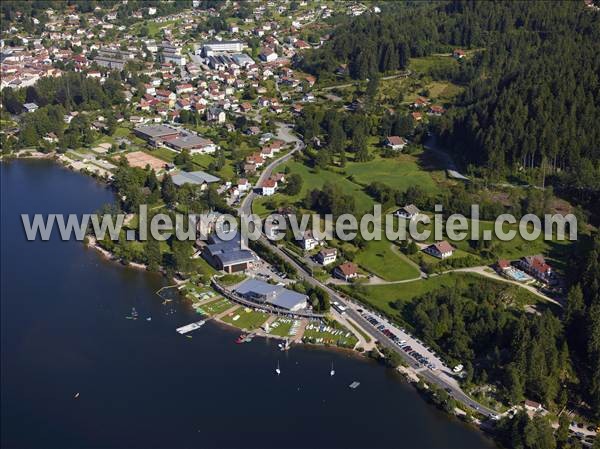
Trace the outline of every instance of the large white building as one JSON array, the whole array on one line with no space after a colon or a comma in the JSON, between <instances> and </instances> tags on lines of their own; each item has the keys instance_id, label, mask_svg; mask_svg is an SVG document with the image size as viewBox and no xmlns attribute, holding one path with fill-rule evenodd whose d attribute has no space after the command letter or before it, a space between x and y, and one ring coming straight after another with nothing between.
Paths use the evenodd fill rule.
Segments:
<instances>
[{"instance_id":1,"label":"large white building","mask_svg":"<svg viewBox=\"0 0 600 449\"><path fill-rule=\"evenodd\" d=\"M201 54L205 57L212 56L216 53L221 52L235 52L239 53L244 49L245 43L241 41L237 40L224 40L222 41L213 41L207 42L203 45Z\"/></svg>"}]
</instances>

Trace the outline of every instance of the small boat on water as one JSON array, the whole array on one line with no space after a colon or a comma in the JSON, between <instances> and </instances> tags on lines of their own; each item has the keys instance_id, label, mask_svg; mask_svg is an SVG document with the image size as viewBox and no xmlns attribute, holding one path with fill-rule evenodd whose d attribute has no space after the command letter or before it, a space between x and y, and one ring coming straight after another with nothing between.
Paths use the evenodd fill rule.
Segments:
<instances>
[{"instance_id":1,"label":"small boat on water","mask_svg":"<svg viewBox=\"0 0 600 449\"><path fill-rule=\"evenodd\" d=\"M80 395L80 393L78 392L74 395L74 399L78 399Z\"/></svg>"},{"instance_id":2,"label":"small boat on water","mask_svg":"<svg viewBox=\"0 0 600 449\"><path fill-rule=\"evenodd\" d=\"M247 335L248 334L241 334L235 341L236 344L240 344L245 342Z\"/></svg>"},{"instance_id":3,"label":"small boat on water","mask_svg":"<svg viewBox=\"0 0 600 449\"><path fill-rule=\"evenodd\" d=\"M137 319L138 315L138 313L136 309L134 308L136 307L132 307L131 316L133 319Z\"/></svg>"},{"instance_id":4,"label":"small boat on water","mask_svg":"<svg viewBox=\"0 0 600 449\"><path fill-rule=\"evenodd\" d=\"M335 371L333 365L333 361L331 365L330 376L334 376L335 375Z\"/></svg>"},{"instance_id":5,"label":"small boat on water","mask_svg":"<svg viewBox=\"0 0 600 449\"><path fill-rule=\"evenodd\" d=\"M279 366L279 362L277 362L277 369L276 367L275 371L277 374L278 375L282 374L281 373L280 367Z\"/></svg>"},{"instance_id":6,"label":"small boat on water","mask_svg":"<svg viewBox=\"0 0 600 449\"><path fill-rule=\"evenodd\" d=\"M352 389L356 389L360 384L360 382L356 381L355 381L351 383L349 387Z\"/></svg>"},{"instance_id":7,"label":"small boat on water","mask_svg":"<svg viewBox=\"0 0 600 449\"><path fill-rule=\"evenodd\" d=\"M285 339L284 343L280 343L278 346L279 347L281 351L286 351L290 349L290 344L288 339Z\"/></svg>"}]
</instances>

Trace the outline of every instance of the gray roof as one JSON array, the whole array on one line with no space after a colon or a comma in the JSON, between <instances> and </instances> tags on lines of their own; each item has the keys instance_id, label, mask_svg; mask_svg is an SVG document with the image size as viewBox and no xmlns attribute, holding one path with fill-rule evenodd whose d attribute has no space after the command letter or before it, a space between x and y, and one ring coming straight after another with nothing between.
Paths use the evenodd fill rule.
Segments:
<instances>
[{"instance_id":1,"label":"gray roof","mask_svg":"<svg viewBox=\"0 0 600 449\"><path fill-rule=\"evenodd\" d=\"M206 184L217 182L221 179L217 177L203 171L199 171L189 172L182 171L172 176L173 183L178 186L186 184L203 185L201 184L208 183Z\"/></svg>"},{"instance_id":2,"label":"gray roof","mask_svg":"<svg viewBox=\"0 0 600 449\"><path fill-rule=\"evenodd\" d=\"M288 289L282 288L273 299L267 299L266 302L279 307L290 310L299 304L306 302L307 296Z\"/></svg>"},{"instance_id":3,"label":"gray roof","mask_svg":"<svg viewBox=\"0 0 600 449\"><path fill-rule=\"evenodd\" d=\"M251 262L255 260L253 254L248 250L240 250L231 252L225 252L214 256L219 259L224 267L226 266L235 265L248 262Z\"/></svg>"},{"instance_id":4,"label":"gray roof","mask_svg":"<svg viewBox=\"0 0 600 449\"><path fill-rule=\"evenodd\" d=\"M415 205L411 204L400 208L400 210L404 211L408 214L412 215L416 215L420 213L420 211Z\"/></svg>"},{"instance_id":5,"label":"gray roof","mask_svg":"<svg viewBox=\"0 0 600 449\"><path fill-rule=\"evenodd\" d=\"M239 285L236 289L237 292L242 295L246 295L250 293L261 296L268 296L266 302L274 306L290 310L297 306L298 304L305 303L307 299L306 295L304 295L277 285L273 285L263 281L255 279L247 279Z\"/></svg>"},{"instance_id":6,"label":"gray roof","mask_svg":"<svg viewBox=\"0 0 600 449\"><path fill-rule=\"evenodd\" d=\"M182 149L201 148L213 144L211 140L203 138L194 134L189 133L185 134L181 133L180 136L172 140L169 140L168 144L174 147Z\"/></svg>"},{"instance_id":7,"label":"gray roof","mask_svg":"<svg viewBox=\"0 0 600 449\"><path fill-rule=\"evenodd\" d=\"M245 295L249 293L254 293L260 295L268 295L277 292L283 288L281 286L273 285L263 281L255 279L247 279L240 284L236 289L237 292L242 295Z\"/></svg>"},{"instance_id":8,"label":"gray roof","mask_svg":"<svg viewBox=\"0 0 600 449\"><path fill-rule=\"evenodd\" d=\"M251 251L241 248L239 233L236 233L236 235L233 239L228 241L219 239L216 235L211 236L212 244L207 245L206 249L212 257L218 259L224 267L249 262L255 260L253 253Z\"/></svg>"},{"instance_id":9,"label":"gray roof","mask_svg":"<svg viewBox=\"0 0 600 449\"><path fill-rule=\"evenodd\" d=\"M178 130L166 125L159 124L157 125L143 125L137 127L133 130L138 132L143 133L153 138L165 136L180 132Z\"/></svg>"}]
</instances>

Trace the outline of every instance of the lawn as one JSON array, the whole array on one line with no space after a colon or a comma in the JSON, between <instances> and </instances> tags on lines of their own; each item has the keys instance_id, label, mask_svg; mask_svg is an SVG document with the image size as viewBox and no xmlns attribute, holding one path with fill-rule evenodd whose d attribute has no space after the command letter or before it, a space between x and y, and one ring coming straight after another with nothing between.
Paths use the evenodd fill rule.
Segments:
<instances>
[{"instance_id":1,"label":"lawn","mask_svg":"<svg viewBox=\"0 0 600 449\"><path fill-rule=\"evenodd\" d=\"M391 243L387 240L383 239L378 241L374 240L368 242L365 248L360 250L357 254L354 261L366 270L373 273L382 278L389 281L394 281L415 278L419 276L419 270L411 264L400 255L395 253L391 248Z\"/></svg>"},{"instance_id":2,"label":"lawn","mask_svg":"<svg viewBox=\"0 0 600 449\"><path fill-rule=\"evenodd\" d=\"M418 165L417 158L413 155L401 154L393 158L388 158L376 157L372 160L368 162L357 163L351 162L346 165L345 172L349 175L351 175L356 182L365 185L367 185L374 181L380 182L398 190L404 191L411 186L417 185L424 189L426 192L434 194L438 192L438 187L435 181L432 177L432 173L425 170Z\"/></svg>"},{"instance_id":3,"label":"lawn","mask_svg":"<svg viewBox=\"0 0 600 449\"><path fill-rule=\"evenodd\" d=\"M240 307L230 314L222 318L224 322L244 330L253 330L261 326L268 318L268 314L264 312L255 311L251 309ZM236 316L240 316L237 320L233 320Z\"/></svg>"},{"instance_id":4,"label":"lawn","mask_svg":"<svg viewBox=\"0 0 600 449\"><path fill-rule=\"evenodd\" d=\"M447 67L458 66L458 61L449 55L432 55L430 56L421 57L415 58L411 58L409 64L409 69L414 72L426 73L430 73L432 68L443 67Z\"/></svg>"},{"instance_id":5,"label":"lawn","mask_svg":"<svg viewBox=\"0 0 600 449\"><path fill-rule=\"evenodd\" d=\"M164 160L168 162L173 162L174 159L177 154L177 153L166 148L160 147L159 148L155 148L151 150L144 149L143 151L148 154L159 158Z\"/></svg>"},{"instance_id":6,"label":"lawn","mask_svg":"<svg viewBox=\"0 0 600 449\"><path fill-rule=\"evenodd\" d=\"M229 300L225 298L220 298L209 302L201 306L199 310L210 316L217 315L231 308L234 304Z\"/></svg>"},{"instance_id":7,"label":"lawn","mask_svg":"<svg viewBox=\"0 0 600 449\"><path fill-rule=\"evenodd\" d=\"M469 280L494 284L499 283L512 291L517 296L519 303L534 304L540 301L538 297L520 287L480 276L472 273L459 273L449 273L407 283L370 286L363 285L343 286L342 290L394 319L401 320L399 312L392 304L397 301L410 302L427 293L435 291L443 287L453 287L458 282Z\"/></svg>"},{"instance_id":8,"label":"lawn","mask_svg":"<svg viewBox=\"0 0 600 449\"><path fill-rule=\"evenodd\" d=\"M295 173L300 174L303 180L302 189L297 195L289 196L280 193L270 197L259 197L253 203L253 212L262 216L271 211L265 207L265 203L272 201L278 203L284 200L290 203L294 203L305 198L309 190L322 188L325 182L330 182L339 186L345 194L349 194L354 196L356 203L357 210L361 212L365 212L372 209L374 202L363 190L361 186L347 179L343 175L327 170L315 170L307 166L300 162L293 161L285 164L278 171L283 171L285 167L289 167L291 173Z\"/></svg>"}]
</instances>

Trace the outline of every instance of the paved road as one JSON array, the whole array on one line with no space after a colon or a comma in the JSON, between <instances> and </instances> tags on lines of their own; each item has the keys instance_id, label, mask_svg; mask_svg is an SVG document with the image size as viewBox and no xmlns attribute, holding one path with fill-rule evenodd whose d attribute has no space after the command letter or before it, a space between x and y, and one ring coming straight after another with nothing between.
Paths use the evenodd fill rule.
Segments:
<instances>
[{"instance_id":1,"label":"paved road","mask_svg":"<svg viewBox=\"0 0 600 449\"><path fill-rule=\"evenodd\" d=\"M260 241L270 246L272 250L298 270L299 277L314 286L318 286L328 292L332 300L337 301L347 307L346 315L374 340L378 341L383 346L395 352L410 366L417 371L421 365L401 349L394 342L365 319L356 309L360 306L363 310L367 310L364 306L353 303L313 277L305 269L268 239L263 236ZM466 395L452 378L440 370L432 371L428 369L419 370L419 374L429 382L445 389L454 398L466 406L488 417L496 415L495 411L478 403ZM258 186L270 176L274 168L290 159L298 151L304 148L304 143L292 133L291 126L283 123L277 123L279 138L287 142L295 142L295 147L291 152L271 162L263 171L258 180ZM252 211L252 202L256 196L253 191L243 199L238 210L239 215L249 215ZM401 332L397 327L389 325L397 331Z\"/></svg>"},{"instance_id":2,"label":"paved road","mask_svg":"<svg viewBox=\"0 0 600 449\"><path fill-rule=\"evenodd\" d=\"M328 292L332 300L340 302L347 307L347 315L367 334L374 340L378 340L381 345L399 354L404 361L411 367L416 370L420 368L420 364L401 349L394 342L365 319L356 309L360 307L362 310L366 310L365 305L353 303L313 277L300 265L283 251L265 237L262 238L263 243L269 244L272 250L297 269L299 277L314 286L318 286ZM467 396L453 380L439 370L435 371L436 372L426 369L419 370L419 374L429 382L445 389L453 397L458 401L477 412L489 417L497 415L497 412L479 403Z\"/></svg>"},{"instance_id":3,"label":"paved road","mask_svg":"<svg viewBox=\"0 0 600 449\"><path fill-rule=\"evenodd\" d=\"M290 152L283 156L272 161L262 172L255 187L256 188L260 187L264 181L270 177L274 169L279 165L286 162L293 157L296 152L301 151L304 147L304 143L294 135L290 125L282 123L277 123L278 131L277 138L288 143L295 143L295 147ZM249 216L252 212L252 202L257 195L254 190L244 197L238 209L239 215L244 215Z\"/></svg>"}]
</instances>

